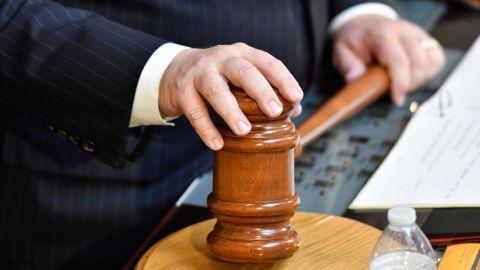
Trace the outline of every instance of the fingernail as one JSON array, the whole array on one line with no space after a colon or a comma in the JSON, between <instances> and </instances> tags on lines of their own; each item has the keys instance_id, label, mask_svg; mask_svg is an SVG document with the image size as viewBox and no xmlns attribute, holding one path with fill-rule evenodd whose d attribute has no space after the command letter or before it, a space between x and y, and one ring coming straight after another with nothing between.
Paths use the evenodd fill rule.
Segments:
<instances>
[{"instance_id":1,"label":"fingernail","mask_svg":"<svg viewBox=\"0 0 480 270\"><path fill-rule=\"evenodd\" d=\"M212 141L212 145L215 151L216 150L220 150L222 148L222 144L221 144L219 139L218 138L214 138Z\"/></svg>"},{"instance_id":2,"label":"fingernail","mask_svg":"<svg viewBox=\"0 0 480 270\"><path fill-rule=\"evenodd\" d=\"M301 99L303 95L303 91L300 89L295 87L295 88L292 89L292 98L296 100L299 99Z\"/></svg>"},{"instance_id":3,"label":"fingernail","mask_svg":"<svg viewBox=\"0 0 480 270\"><path fill-rule=\"evenodd\" d=\"M403 106L405 104L406 98L404 95L398 95L396 99L396 105L399 107Z\"/></svg>"},{"instance_id":4,"label":"fingernail","mask_svg":"<svg viewBox=\"0 0 480 270\"><path fill-rule=\"evenodd\" d=\"M236 124L238 134L242 134L246 133L250 130L250 126L246 123L244 122L246 121L240 120L242 121L238 121Z\"/></svg>"},{"instance_id":5,"label":"fingernail","mask_svg":"<svg viewBox=\"0 0 480 270\"><path fill-rule=\"evenodd\" d=\"M275 116L280 114L282 110L281 106L276 101L272 100L269 104L270 108L272 114L275 115Z\"/></svg>"}]
</instances>

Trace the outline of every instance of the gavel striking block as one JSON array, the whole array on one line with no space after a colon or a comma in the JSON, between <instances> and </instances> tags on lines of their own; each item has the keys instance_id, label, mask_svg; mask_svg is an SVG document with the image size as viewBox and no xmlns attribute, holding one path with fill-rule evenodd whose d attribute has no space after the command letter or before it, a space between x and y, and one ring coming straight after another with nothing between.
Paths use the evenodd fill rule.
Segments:
<instances>
[{"instance_id":1,"label":"gavel striking block","mask_svg":"<svg viewBox=\"0 0 480 270\"><path fill-rule=\"evenodd\" d=\"M290 257L299 248L300 238L289 221L299 204L299 199L294 190L294 150L300 139L299 134L290 120L288 115L295 106L279 96L283 104L283 112L278 117L272 118L266 117L261 111L254 100L245 94L243 90L232 86L231 89L238 102L240 107L253 126L250 133L244 136L236 136L224 122L220 123L218 127L224 139L224 148L214 153L213 184L213 190L208 199L208 207L217 219L217 223L207 238L208 247L215 257L224 261L242 263L269 263Z\"/></svg>"}]
</instances>

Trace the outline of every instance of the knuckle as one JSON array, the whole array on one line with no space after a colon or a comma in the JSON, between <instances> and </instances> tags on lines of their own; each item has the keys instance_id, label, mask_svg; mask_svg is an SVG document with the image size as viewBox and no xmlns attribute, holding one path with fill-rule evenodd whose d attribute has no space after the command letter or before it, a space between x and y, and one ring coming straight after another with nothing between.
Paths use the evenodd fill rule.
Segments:
<instances>
[{"instance_id":1,"label":"knuckle","mask_svg":"<svg viewBox=\"0 0 480 270\"><path fill-rule=\"evenodd\" d=\"M197 121L203 119L207 117L207 113L199 107L195 107L189 108L185 113L187 117L191 119L191 121Z\"/></svg>"},{"instance_id":2,"label":"knuckle","mask_svg":"<svg viewBox=\"0 0 480 270\"><path fill-rule=\"evenodd\" d=\"M185 89L185 87L187 84L188 83L185 75L180 74L179 78L175 80L172 81L173 85L173 88L179 90Z\"/></svg>"},{"instance_id":3,"label":"knuckle","mask_svg":"<svg viewBox=\"0 0 480 270\"><path fill-rule=\"evenodd\" d=\"M209 61L205 61L207 60L203 57L200 57L192 61L191 65L189 69L184 71L185 74L193 71L194 70L202 70L204 69L207 64L208 66Z\"/></svg>"},{"instance_id":4,"label":"knuckle","mask_svg":"<svg viewBox=\"0 0 480 270\"><path fill-rule=\"evenodd\" d=\"M207 124L205 125L201 125L197 127L197 129L198 133L206 136L206 135L214 133L214 131L213 127Z\"/></svg>"},{"instance_id":5,"label":"knuckle","mask_svg":"<svg viewBox=\"0 0 480 270\"><path fill-rule=\"evenodd\" d=\"M239 78L243 78L248 77L252 75L254 71L254 67L251 65L245 65L247 64L240 66L237 71L237 75Z\"/></svg>"},{"instance_id":6,"label":"knuckle","mask_svg":"<svg viewBox=\"0 0 480 270\"><path fill-rule=\"evenodd\" d=\"M235 121L241 118L241 114L242 114L241 110L233 107L229 108L224 108L224 110L220 113L219 114L222 119L226 122L230 124L237 122Z\"/></svg>"},{"instance_id":7,"label":"knuckle","mask_svg":"<svg viewBox=\"0 0 480 270\"><path fill-rule=\"evenodd\" d=\"M272 57L268 57L265 61L265 65L268 70L273 70L281 68L283 65L282 61L276 58Z\"/></svg>"},{"instance_id":8,"label":"knuckle","mask_svg":"<svg viewBox=\"0 0 480 270\"><path fill-rule=\"evenodd\" d=\"M241 50L249 49L250 48L246 43L242 42L237 42L232 45L235 47L236 47Z\"/></svg>"},{"instance_id":9,"label":"knuckle","mask_svg":"<svg viewBox=\"0 0 480 270\"><path fill-rule=\"evenodd\" d=\"M208 97L215 97L220 95L226 92L226 89L224 85L220 83L212 83L208 85L205 90L205 95Z\"/></svg>"},{"instance_id":10,"label":"knuckle","mask_svg":"<svg viewBox=\"0 0 480 270\"><path fill-rule=\"evenodd\" d=\"M231 48L230 50L229 46L223 45L218 45L214 47L213 48L213 56L215 57L222 58L226 57L231 54Z\"/></svg>"}]
</instances>

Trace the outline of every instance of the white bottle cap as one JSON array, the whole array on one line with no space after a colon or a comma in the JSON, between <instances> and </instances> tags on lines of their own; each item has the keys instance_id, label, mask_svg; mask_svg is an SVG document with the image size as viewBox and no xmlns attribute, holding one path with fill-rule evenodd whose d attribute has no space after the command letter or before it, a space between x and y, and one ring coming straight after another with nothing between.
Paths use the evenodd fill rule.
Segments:
<instances>
[{"instance_id":1,"label":"white bottle cap","mask_svg":"<svg viewBox=\"0 0 480 270\"><path fill-rule=\"evenodd\" d=\"M395 226L406 226L414 224L416 220L416 213L414 208L403 206L399 206L401 207L396 207L389 209L388 214L388 219L389 223Z\"/></svg>"}]
</instances>

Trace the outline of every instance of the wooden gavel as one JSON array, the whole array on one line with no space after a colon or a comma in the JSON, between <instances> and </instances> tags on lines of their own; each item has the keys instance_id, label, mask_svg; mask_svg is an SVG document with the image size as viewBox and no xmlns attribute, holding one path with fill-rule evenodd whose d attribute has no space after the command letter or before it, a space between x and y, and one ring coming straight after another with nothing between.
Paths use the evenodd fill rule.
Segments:
<instances>
[{"instance_id":1,"label":"wooden gavel","mask_svg":"<svg viewBox=\"0 0 480 270\"><path fill-rule=\"evenodd\" d=\"M245 136L238 137L223 123L218 126L225 142L223 149L214 153L213 190L208 199L208 206L218 220L214 228L207 238L208 247L216 258L229 262L250 263L268 263L290 257L299 248L300 238L289 221L299 204L299 199L294 190L294 157L300 153L301 148L332 127L369 105L387 92L389 81L386 71L381 66L371 66L363 77L343 88L302 124L297 131L288 116L295 106L281 98L283 105L283 112L278 117L268 118L260 110L254 100L249 97L240 89L232 87L232 91L244 113L252 124L252 131Z\"/></svg>"}]
</instances>

